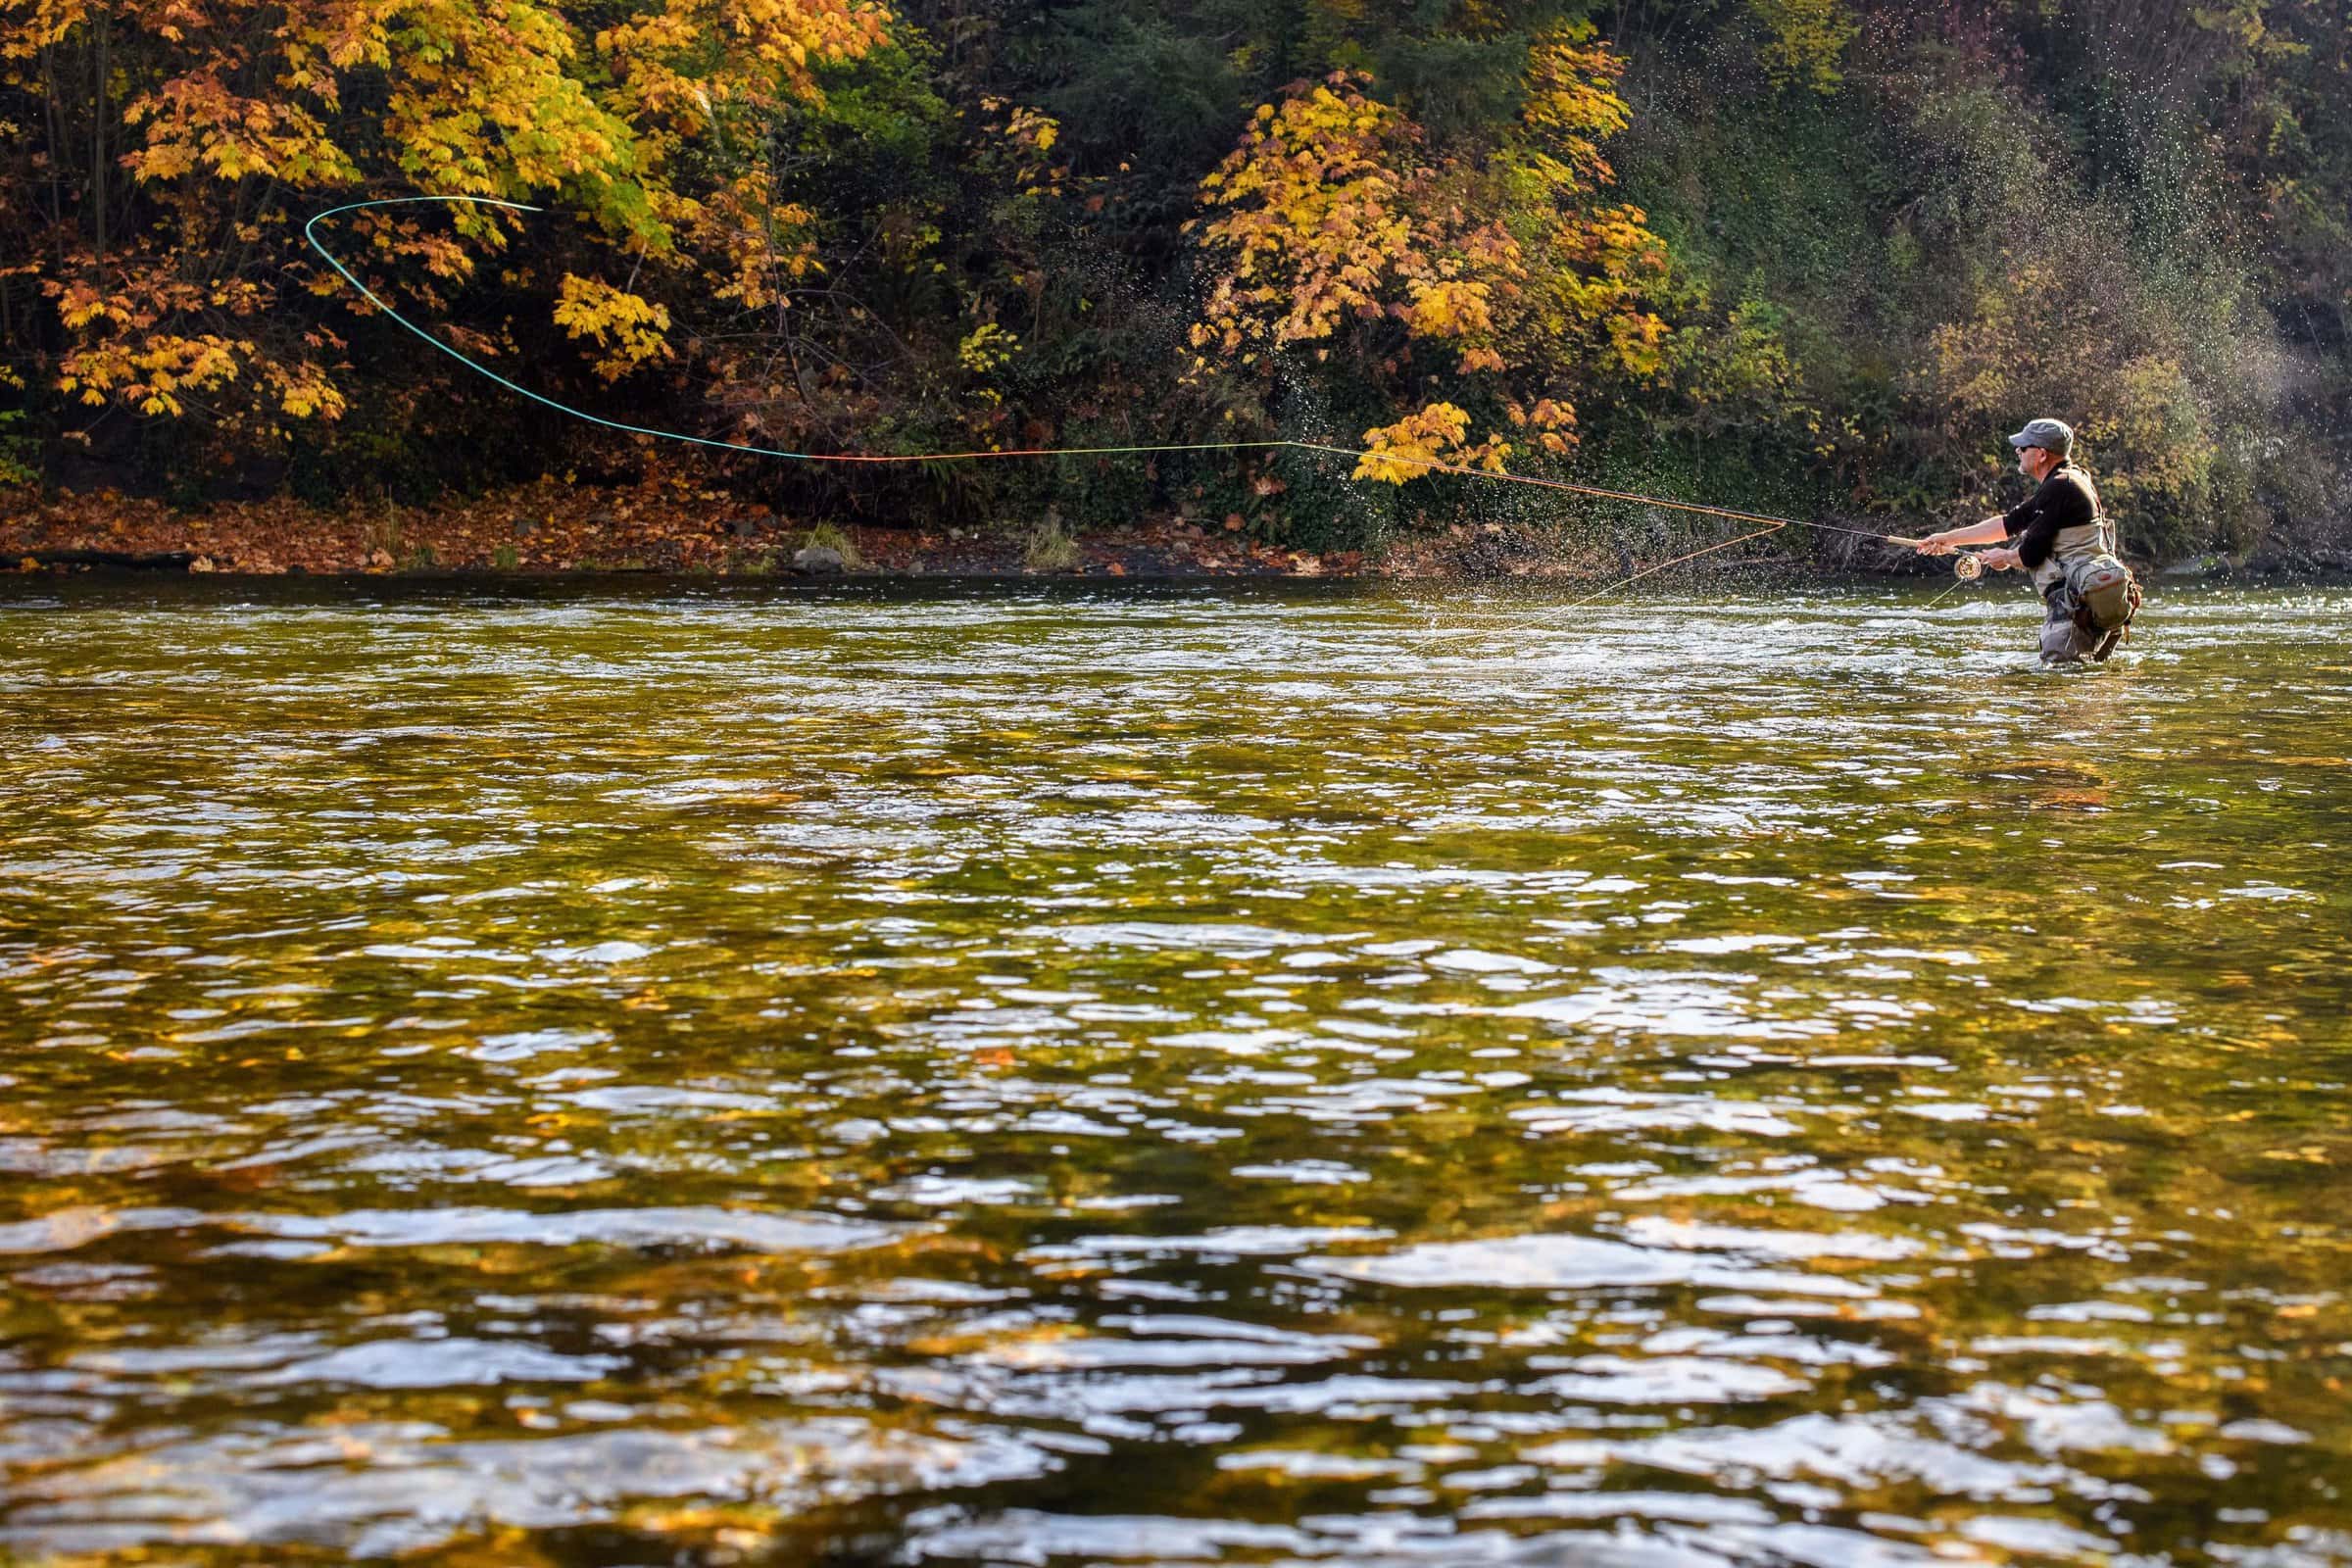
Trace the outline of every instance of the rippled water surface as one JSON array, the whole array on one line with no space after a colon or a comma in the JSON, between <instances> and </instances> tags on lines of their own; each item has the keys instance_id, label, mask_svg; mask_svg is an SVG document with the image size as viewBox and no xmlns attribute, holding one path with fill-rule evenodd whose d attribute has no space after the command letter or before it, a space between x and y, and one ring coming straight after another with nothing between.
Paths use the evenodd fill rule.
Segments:
<instances>
[{"instance_id":1,"label":"rippled water surface","mask_svg":"<svg viewBox=\"0 0 2352 1568\"><path fill-rule=\"evenodd\" d=\"M0 1558L855 1563L2308 1564L2352 1562L2352 594L2171 595L2113 667L2042 674L2023 595L1867 591L1588 609L1505 594L583 591L526 595L27 585L0 604Z\"/></svg>"}]
</instances>

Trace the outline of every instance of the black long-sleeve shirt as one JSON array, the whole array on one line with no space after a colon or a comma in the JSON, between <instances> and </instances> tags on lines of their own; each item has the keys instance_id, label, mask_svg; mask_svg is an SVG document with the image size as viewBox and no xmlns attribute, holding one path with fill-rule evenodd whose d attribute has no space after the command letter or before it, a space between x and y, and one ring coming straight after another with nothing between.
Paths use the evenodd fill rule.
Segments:
<instances>
[{"instance_id":1,"label":"black long-sleeve shirt","mask_svg":"<svg viewBox=\"0 0 2352 1568\"><path fill-rule=\"evenodd\" d=\"M2004 515L2007 536L2016 541L2021 565L2031 571L2048 560L2060 529L2091 523L2099 517L2098 495L2088 474L2063 459L2045 477L2028 500Z\"/></svg>"}]
</instances>

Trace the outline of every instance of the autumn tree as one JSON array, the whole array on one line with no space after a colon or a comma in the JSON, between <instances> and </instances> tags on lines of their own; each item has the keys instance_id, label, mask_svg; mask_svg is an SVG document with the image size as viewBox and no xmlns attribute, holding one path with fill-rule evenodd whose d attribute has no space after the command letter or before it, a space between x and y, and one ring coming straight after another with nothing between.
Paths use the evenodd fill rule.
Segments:
<instances>
[{"instance_id":1,"label":"autumn tree","mask_svg":"<svg viewBox=\"0 0 2352 1568\"><path fill-rule=\"evenodd\" d=\"M307 214L340 201L415 193L553 199L591 221L599 240L550 276L515 279L540 289L542 318L586 345L598 375L612 380L670 359L667 312L631 281L651 269L709 270L718 290L751 299L806 260L789 236L799 220L730 156L729 131L754 119L817 100L816 70L874 48L887 15L868 0L667 0L617 7L516 0L22 0L0 12L0 63L12 219L0 235L13 369L73 399L102 430L109 417L199 423L218 458L279 449L292 429L342 416L356 375L347 354L356 301L303 250L298 231ZM491 210L409 208L355 214L336 236L380 292L433 313L507 245L513 220Z\"/></svg>"},{"instance_id":2,"label":"autumn tree","mask_svg":"<svg viewBox=\"0 0 2352 1568\"><path fill-rule=\"evenodd\" d=\"M1614 89L1623 63L1586 27L1559 26L1536 35L1526 50L1521 109L1486 148L1434 155L1420 126L1355 72L1301 83L1255 111L1238 148L1201 183L1205 214L1196 230L1209 270L1206 301L1192 334L1197 372L1229 367L1272 380L1281 365L1303 361L1360 378L1406 412L1361 432L1360 476L1402 483L1442 465L1500 468L1516 451L1563 455L1576 440L1576 396L1599 377L1649 377L1659 369L1667 325L1647 305L1667 262L1641 210L1604 199L1614 177L1601 144L1626 125L1626 107Z\"/></svg>"},{"instance_id":3,"label":"autumn tree","mask_svg":"<svg viewBox=\"0 0 2352 1568\"><path fill-rule=\"evenodd\" d=\"M1302 0L0 0L0 484L35 475L200 494L287 483L317 498L384 485L408 494L543 472L644 473L655 449L553 417L517 423L511 394L465 376L364 310L299 242L305 216L351 199L440 193L532 200L545 214L391 207L336 220L338 251L419 322L531 386L632 422L758 446L882 455L1313 434L1375 453L1363 476L1400 483L1432 466L1568 465L1600 481L1748 505L1917 515L1981 506L2006 485L1998 438L2028 402L2076 414L2109 497L2152 537L2235 545L2285 518L2330 514L2352 448L2347 192L2352 192L2352 0L1900 7L1887 0L1451 0L1406 7ZM1348 483L1348 465L1226 455L824 469L703 452L670 460L786 510L1030 524L1050 506L1075 524L1180 507L1287 539L1342 540L1427 508L1430 491Z\"/></svg>"}]
</instances>

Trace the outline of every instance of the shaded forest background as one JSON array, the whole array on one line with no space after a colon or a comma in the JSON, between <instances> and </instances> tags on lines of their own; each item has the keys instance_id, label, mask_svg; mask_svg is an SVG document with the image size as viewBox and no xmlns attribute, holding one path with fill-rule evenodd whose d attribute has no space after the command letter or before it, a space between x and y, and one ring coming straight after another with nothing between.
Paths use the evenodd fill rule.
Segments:
<instances>
[{"instance_id":1,"label":"shaded forest background","mask_svg":"<svg viewBox=\"0 0 2352 1568\"><path fill-rule=\"evenodd\" d=\"M265 494L422 502L558 474L615 484L677 468L797 516L1082 528L1158 512L1239 521L1252 537L1318 550L1376 547L1401 530L1531 513L1517 489L1429 476L1420 461L1497 466L1745 507L1947 521L2017 493L2000 435L2034 414L2068 416L2138 550L2160 557L2342 538L2352 416L2352 0L1627 0L1615 6L1482 0L0 0L0 482L163 494L181 506ZM763 447L877 454L1296 438L1373 449L1364 463L1234 453L835 470L647 443L535 411L369 313L301 243L302 220L337 203L427 192L536 202L541 215L408 206L337 219L331 241L387 300L507 375L611 417Z\"/></svg>"}]
</instances>

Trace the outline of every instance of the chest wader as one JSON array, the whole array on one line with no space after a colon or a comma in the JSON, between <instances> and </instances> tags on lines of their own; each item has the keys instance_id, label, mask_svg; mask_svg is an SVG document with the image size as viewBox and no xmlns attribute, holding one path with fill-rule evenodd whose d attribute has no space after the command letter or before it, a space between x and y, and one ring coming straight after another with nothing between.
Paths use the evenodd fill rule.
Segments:
<instances>
[{"instance_id":1,"label":"chest wader","mask_svg":"<svg viewBox=\"0 0 2352 1568\"><path fill-rule=\"evenodd\" d=\"M2113 527L2102 517L2058 531L2049 557L2034 570L2033 581L2050 610L2043 641L2043 657L2062 662L2068 658L2104 660L2129 633L2129 627L2141 602L2141 591L2129 567L2117 558ZM2053 635L2063 623L2069 634L2054 642Z\"/></svg>"}]
</instances>

